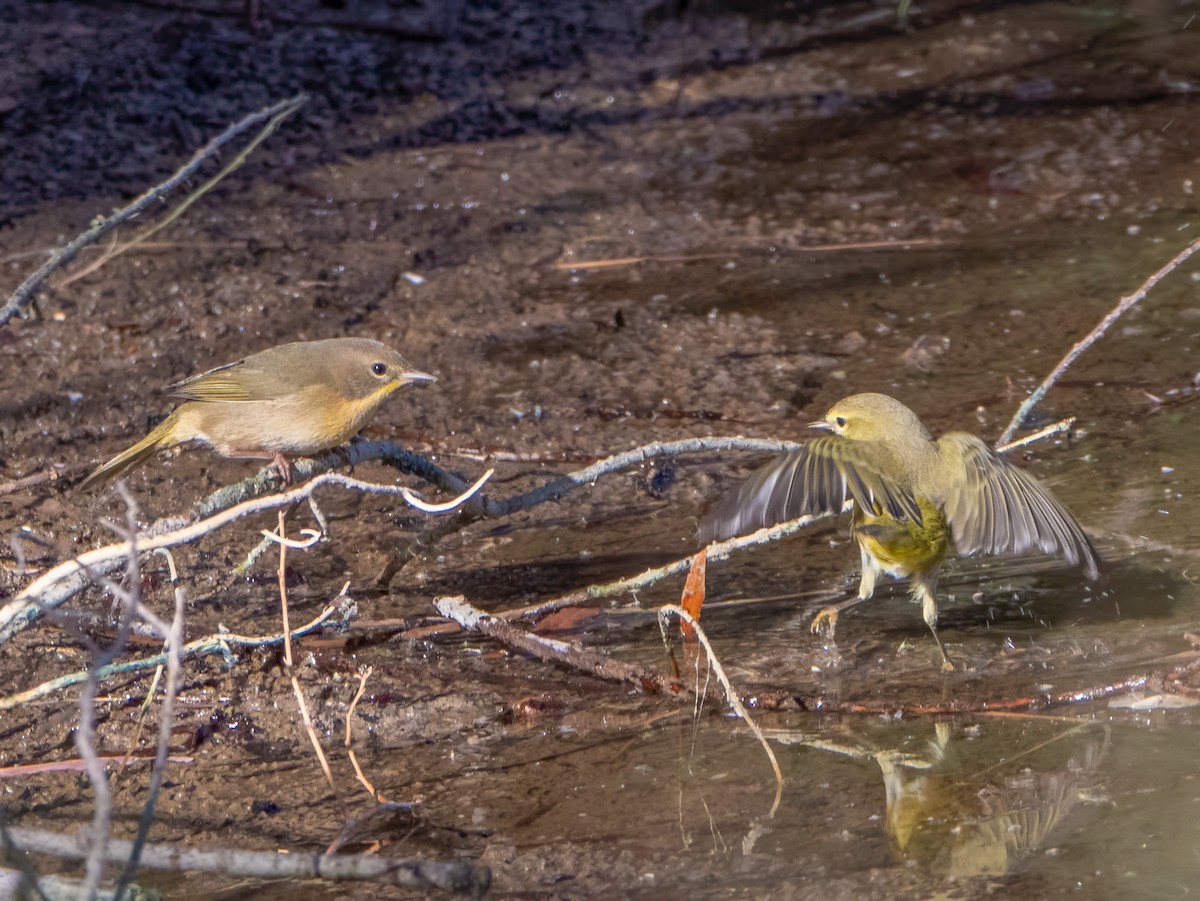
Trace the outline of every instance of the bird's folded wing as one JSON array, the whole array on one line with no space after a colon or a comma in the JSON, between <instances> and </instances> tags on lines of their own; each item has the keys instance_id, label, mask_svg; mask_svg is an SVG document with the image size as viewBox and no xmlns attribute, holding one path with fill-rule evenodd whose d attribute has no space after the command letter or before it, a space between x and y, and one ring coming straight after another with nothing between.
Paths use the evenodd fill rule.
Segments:
<instances>
[{"instance_id":1,"label":"bird's folded wing","mask_svg":"<svg viewBox=\"0 0 1200 901\"><path fill-rule=\"evenodd\" d=\"M1040 551L1081 567L1090 580L1098 576L1098 554L1078 522L1046 488L977 437L966 433L949 433L938 439L947 484L945 510L957 550L964 555L979 553L1001 555ZM951 477L949 466L961 467L961 477Z\"/></svg>"},{"instance_id":2,"label":"bird's folded wing","mask_svg":"<svg viewBox=\"0 0 1200 901\"><path fill-rule=\"evenodd\" d=\"M899 519L921 520L920 510L912 494L886 477L872 460L880 450L872 444L848 441L835 437L813 439L798 450L776 457L723 498L701 526L700 537L705 542L727 538L805 515L817 515L840 512L848 496L866 510L882 510Z\"/></svg>"},{"instance_id":3,"label":"bird's folded wing","mask_svg":"<svg viewBox=\"0 0 1200 901\"><path fill-rule=\"evenodd\" d=\"M247 401L253 399L267 399L279 393L278 387L279 379L270 377L259 369L248 366L241 360L205 372L168 386L164 390L167 394L188 400L201 401Z\"/></svg>"}]
</instances>

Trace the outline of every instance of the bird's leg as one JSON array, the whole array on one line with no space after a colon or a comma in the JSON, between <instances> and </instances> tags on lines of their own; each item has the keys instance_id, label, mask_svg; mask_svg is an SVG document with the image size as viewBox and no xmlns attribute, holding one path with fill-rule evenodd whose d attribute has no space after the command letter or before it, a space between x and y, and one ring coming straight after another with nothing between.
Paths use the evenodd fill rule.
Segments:
<instances>
[{"instance_id":1,"label":"bird's leg","mask_svg":"<svg viewBox=\"0 0 1200 901\"><path fill-rule=\"evenodd\" d=\"M285 486L290 486L292 483L292 472L290 462L282 453L275 451L271 458L280 473L282 479Z\"/></svg>"},{"instance_id":2,"label":"bird's leg","mask_svg":"<svg viewBox=\"0 0 1200 901\"><path fill-rule=\"evenodd\" d=\"M246 450L232 448L234 449L222 450L223 455L235 459L260 460L269 460L275 465L282 479L284 486L289 486L293 483L290 462L280 451Z\"/></svg>"},{"instance_id":3,"label":"bird's leg","mask_svg":"<svg viewBox=\"0 0 1200 901\"><path fill-rule=\"evenodd\" d=\"M841 612L871 598L875 589L876 579L880 571L864 546L860 545L862 572L857 597L824 608L817 613L812 622L810 627L813 634L820 634L825 630L827 640L832 640L835 632L837 620Z\"/></svg>"},{"instance_id":4,"label":"bird's leg","mask_svg":"<svg viewBox=\"0 0 1200 901\"><path fill-rule=\"evenodd\" d=\"M932 634L943 657L942 668L944 672L953 672L955 668L947 653L937 630L938 612L935 595L936 587L936 571L930 576L913 575L913 594L920 599L922 606L922 615Z\"/></svg>"}]
</instances>

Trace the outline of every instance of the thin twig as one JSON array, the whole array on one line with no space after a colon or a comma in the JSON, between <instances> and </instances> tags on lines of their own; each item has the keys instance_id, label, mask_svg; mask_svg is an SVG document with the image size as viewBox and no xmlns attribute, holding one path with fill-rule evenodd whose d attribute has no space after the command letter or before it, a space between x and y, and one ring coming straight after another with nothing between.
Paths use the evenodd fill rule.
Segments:
<instances>
[{"instance_id":1,"label":"thin twig","mask_svg":"<svg viewBox=\"0 0 1200 901\"><path fill-rule=\"evenodd\" d=\"M360 782L377 803L386 803L386 801L371 782L366 777L358 761L353 747L352 728L353 716L361 699L365 693L367 682L373 672L373 667L368 666L359 676L360 681L359 686L348 708L345 720L345 737L344 744L357 777Z\"/></svg>"},{"instance_id":2,"label":"thin twig","mask_svg":"<svg viewBox=\"0 0 1200 901\"><path fill-rule=\"evenodd\" d=\"M288 506L307 497L319 487L329 484L369 493L397 495L407 500L417 498L407 487L366 482L336 473L326 473L287 492L249 500L200 521L160 534L145 533L137 536L139 552L144 552L191 543L236 520L252 514ZM51 590L59 583L83 574L85 583L93 580L95 571L114 561L123 559L129 552L129 542L122 542L89 551L54 567L30 584L0 610L0 644L8 640L42 611L64 603L72 594L51 594ZM459 500L463 502L469 499L482 483L482 478Z\"/></svg>"},{"instance_id":3,"label":"thin twig","mask_svg":"<svg viewBox=\"0 0 1200 901\"><path fill-rule=\"evenodd\" d=\"M231 658L231 648L255 648L272 646L282 643L284 635L250 636L227 633L218 633L183 645L180 654L181 659L217 653L227 659ZM66 674L16 694L0 697L0 711L13 709L54 694L66 688L87 680L90 670ZM98 680L156 668L169 662L169 654L161 653L151 657L110 664L95 671ZM301 637L318 629L343 611L337 606L330 604L315 619L291 633L293 637Z\"/></svg>"},{"instance_id":4,"label":"thin twig","mask_svg":"<svg viewBox=\"0 0 1200 901\"><path fill-rule=\"evenodd\" d=\"M340 796L326 756L321 746L294 666L289 625L289 613L286 583L286 557L289 544L286 538L285 510L279 510L278 517L279 556L278 577L278 587L280 600L283 638L283 666L294 693L305 730L313 746L323 772L334 794L340 800Z\"/></svg>"},{"instance_id":5,"label":"thin twig","mask_svg":"<svg viewBox=\"0 0 1200 901\"><path fill-rule=\"evenodd\" d=\"M999 445L996 450L1001 453L1006 453L1012 450L1020 448L1056 434L1069 431L1075 422L1077 417L1072 416L1054 423L1019 439Z\"/></svg>"},{"instance_id":6,"label":"thin twig","mask_svg":"<svg viewBox=\"0 0 1200 901\"><path fill-rule=\"evenodd\" d=\"M679 680L667 677L648 668L618 660L571 643L546 638L524 630L504 620L486 613L471 605L461 596L435 598L434 605L440 614L452 620L465 630L487 635L508 646L516 648L538 659L563 665L609 681L631 684L644 691L657 692L668 695L677 695L689 689ZM719 698L715 688L709 688L706 693L715 699Z\"/></svg>"},{"instance_id":7,"label":"thin twig","mask_svg":"<svg viewBox=\"0 0 1200 901\"><path fill-rule=\"evenodd\" d=\"M107 217L97 217L86 231L56 252L19 286L0 310L0 327L22 313L26 307L33 302L48 277L73 259L82 249L105 235L118 225L137 216L194 175L200 166L226 144L246 130L283 113L297 109L307 101L307 95L301 94L252 113L228 128L195 153L192 158L171 177L143 193L130 204Z\"/></svg>"},{"instance_id":8,"label":"thin twig","mask_svg":"<svg viewBox=\"0 0 1200 901\"><path fill-rule=\"evenodd\" d=\"M1143 282L1135 292L1120 299L1117 305L1082 339L1074 345L1052 371L1021 405L997 443L1003 444L1011 440L1013 435L1045 395L1049 389L1074 362L1077 358L1094 344L1117 319L1133 306L1142 300L1157 283L1200 249L1199 237Z\"/></svg>"},{"instance_id":9,"label":"thin twig","mask_svg":"<svg viewBox=\"0 0 1200 901\"><path fill-rule=\"evenodd\" d=\"M165 774L174 724L173 715L182 665L181 652L185 612L185 597L183 589L178 585L173 561L165 550L171 563L172 582L175 583L174 596L175 610L165 648L168 657L166 682L160 712L159 732L149 786L133 845L118 883L115 894L119 899L137 875L140 857L154 822L154 811Z\"/></svg>"},{"instance_id":10,"label":"thin twig","mask_svg":"<svg viewBox=\"0 0 1200 901\"><path fill-rule=\"evenodd\" d=\"M78 772L86 772L88 763L80 758L73 758L30 764L22 764L0 767L0 779L21 778L47 773ZM127 752L119 755L100 755L99 759L107 765L110 764L120 768L125 768L140 764L154 764L156 758L147 756L131 755ZM167 759L167 763L182 764L194 764L194 757L183 755L170 755ZM5 897L0 892L0 898Z\"/></svg>"},{"instance_id":11,"label":"thin twig","mask_svg":"<svg viewBox=\"0 0 1200 901\"><path fill-rule=\"evenodd\" d=\"M632 593L689 570L696 556L692 554L662 566L648 569L639 574L605 583L598 583L527 606L496 612L492 616L508 621L533 621L558 610ZM743 549L771 542L793 534L833 514L824 514L819 516L807 515L742 536L714 543L707 547L707 560L723 560ZM417 627L421 636L459 632L458 622L453 622ZM843 510L848 510L850 501Z\"/></svg>"},{"instance_id":12,"label":"thin twig","mask_svg":"<svg viewBox=\"0 0 1200 901\"><path fill-rule=\"evenodd\" d=\"M678 604L667 604L657 608L661 623L667 614L675 615L682 621L689 624L705 651L709 665L725 693L725 699L737 714L747 725L761 744L771 764L777 782L776 793L768 817L773 817L781 802L783 786L783 776L777 759L759 726L750 716L726 674L704 630L700 625L699 620Z\"/></svg>"}]
</instances>

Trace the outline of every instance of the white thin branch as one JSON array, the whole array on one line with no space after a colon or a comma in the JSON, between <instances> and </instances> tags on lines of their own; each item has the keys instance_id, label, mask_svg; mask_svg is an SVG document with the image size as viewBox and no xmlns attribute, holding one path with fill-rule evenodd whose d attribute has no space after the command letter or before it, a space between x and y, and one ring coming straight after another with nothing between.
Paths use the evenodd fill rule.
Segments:
<instances>
[{"instance_id":1,"label":"white thin branch","mask_svg":"<svg viewBox=\"0 0 1200 901\"><path fill-rule=\"evenodd\" d=\"M407 487L367 482L337 473L325 473L287 492L251 499L200 521L160 535L137 535L133 542L125 541L92 550L52 568L24 589L0 611L0 632L27 608L37 603L41 595L57 583L81 572L87 572L109 561L127 556L135 543L139 553L191 543L238 519L261 512L291 505L306 499L316 490L325 485L336 485L347 489L402 497L407 501L411 491ZM456 503L461 503L482 485L490 475L491 470Z\"/></svg>"},{"instance_id":2,"label":"white thin branch","mask_svg":"<svg viewBox=\"0 0 1200 901\"><path fill-rule=\"evenodd\" d=\"M409 505L426 513L437 514L451 511L459 507L476 494L494 473L494 469L489 469L461 494L457 497L447 502L434 504L425 501L417 494L406 488L401 488L401 494Z\"/></svg>"}]
</instances>

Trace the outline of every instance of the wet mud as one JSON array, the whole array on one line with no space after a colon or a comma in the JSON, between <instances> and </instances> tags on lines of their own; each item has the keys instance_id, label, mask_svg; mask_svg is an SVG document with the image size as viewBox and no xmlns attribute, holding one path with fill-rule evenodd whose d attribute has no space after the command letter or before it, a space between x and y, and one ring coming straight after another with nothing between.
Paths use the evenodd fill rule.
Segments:
<instances>
[{"instance_id":1,"label":"wet mud","mask_svg":"<svg viewBox=\"0 0 1200 901\"><path fill-rule=\"evenodd\" d=\"M886 391L912 406L934 433L964 428L994 441L1029 390L1117 301L1197 236L1196 2L917 4L902 28L892 4L413 4L367 0L267 4L253 23L238 2L189 7L152 2L0 4L0 274L5 296L54 248L169 173L231 120L301 90L312 99L237 171L149 243L41 296L37 316L0 329L0 526L0 597L12 596L38 571L112 539L120 497L69 490L88 470L139 439L172 408L159 387L281 342L359 334L389 343L439 380L393 396L363 433L397 441L469 480L494 465L493 497L509 496L643 443L723 434L794 439L836 399L858 391ZM386 588L374 577L430 521L387 498L321 491L327 538L288 557L292 623L310 621L348 583L357 619L297 643L298 675L339 786L331 792L310 749L276 648L187 662L171 752L152 842L318 852L343 834L343 851L474 860L491 868L495 897L978 897L1006 890L1039 897L1173 895L1189 887L1196 840L1195 711L1165 708L1153 683L1108 702L1090 692L1194 659L1200 543L1192 501L1200 484L1197 413L1200 267L1192 260L1164 281L1067 372L1029 425L1077 416L1073 434L1033 444L1019 456L1081 519L1106 561L1099 583L1041 560L957 560L941 577L942 633L961 670L945 676L927 630L899 584L843 616L833 645L808 632L815 610L854 591L858 556L842 521L709 565L705 628L742 697L789 698L783 709L757 709L787 780L777 813L770 765L752 736L717 703L694 705L538 662L483 637L405 632L435 620L434 597L460 594L486 610L509 609L662 565L694 552L699 517L762 456L708 453L626 470L508 519L476 522L414 558ZM279 631L274 551L241 576L233 571L275 519L266 514L176 551L190 635ZM7 695L86 667L117 621L112 598L96 588L8 643L0 663ZM603 603L553 636L667 672L654 606L679 600L682 577ZM127 479L143 523L188 511L196 500L257 470L198 449L159 455ZM0 764L34 764L76 756L77 686L2 714ZM6 780L5 822L73 832L91 819L93 794L81 773L45 773ZM171 897L394 897L394 889L146 872L141 881ZM151 746L153 729L136 726L148 676L107 679L99 706L98 745L108 755ZM352 719L359 762L381 795L413 809L376 811L343 751L345 719L365 666L374 669ZM131 835L146 792L143 769L114 772L114 834ZM987 705L1077 692L1082 700L1043 717L987 714ZM972 708L955 717L832 715L852 704ZM173 596L164 561L150 558L141 581L145 604L168 616ZM356 477L391 482L395 471L366 462Z\"/></svg>"}]
</instances>

